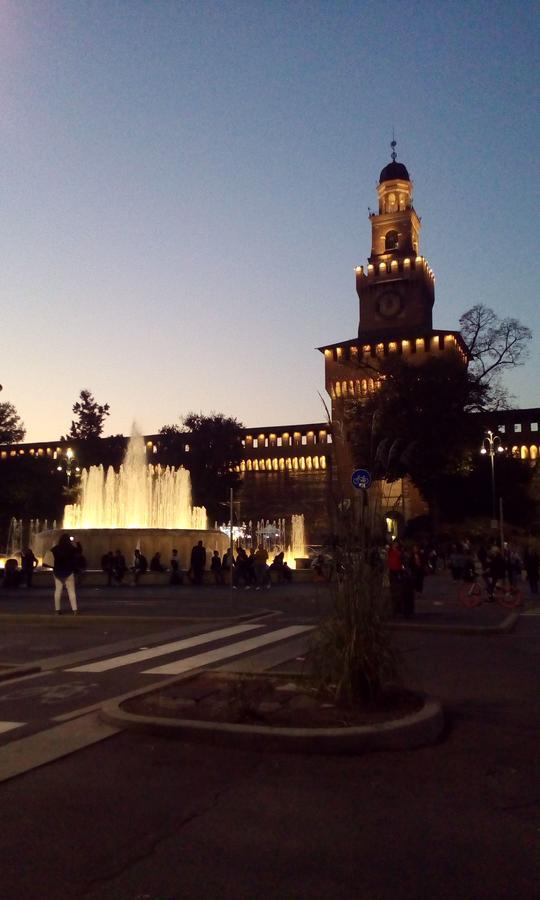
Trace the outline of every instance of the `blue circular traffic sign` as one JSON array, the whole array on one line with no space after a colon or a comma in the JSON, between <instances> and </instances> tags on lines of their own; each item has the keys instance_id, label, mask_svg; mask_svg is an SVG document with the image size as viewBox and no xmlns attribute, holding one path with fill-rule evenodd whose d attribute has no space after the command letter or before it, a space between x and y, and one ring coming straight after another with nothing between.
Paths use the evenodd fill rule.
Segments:
<instances>
[{"instance_id":1,"label":"blue circular traffic sign","mask_svg":"<svg viewBox=\"0 0 540 900\"><path fill-rule=\"evenodd\" d=\"M367 489L371 484L372 480L370 472L366 469L358 468L352 474L351 480L354 487L358 489Z\"/></svg>"}]
</instances>

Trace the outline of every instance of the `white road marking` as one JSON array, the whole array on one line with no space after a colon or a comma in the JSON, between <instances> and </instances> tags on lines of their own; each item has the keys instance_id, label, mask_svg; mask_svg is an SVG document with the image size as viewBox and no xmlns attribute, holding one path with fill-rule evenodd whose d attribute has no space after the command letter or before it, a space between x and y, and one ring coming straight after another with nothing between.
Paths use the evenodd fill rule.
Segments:
<instances>
[{"instance_id":1,"label":"white road marking","mask_svg":"<svg viewBox=\"0 0 540 900\"><path fill-rule=\"evenodd\" d=\"M313 626L291 626L281 629L208 651L197 655L172 662L146 671L141 674L164 675L175 675L219 661L227 658L245 653L271 643L278 642L313 629Z\"/></svg>"},{"instance_id":2,"label":"white road marking","mask_svg":"<svg viewBox=\"0 0 540 900\"><path fill-rule=\"evenodd\" d=\"M261 629L264 625L244 624L216 630L184 639L156 646L146 650L141 650L65 670L72 672L88 672L93 673L102 672L139 662L186 649L213 641L243 633L248 631Z\"/></svg>"},{"instance_id":3,"label":"white road marking","mask_svg":"<svg viewBox=\"0 0 540 900\"><path fill-rule=\"evenodd\" d=\"M521 616L535 617L539 617L540 615L540 609L532 609L521 613Z\"/></svg>"},{"instance_id":4,"label":"white road marking","mask_svg":"<svg viewBox=\"0 0 540 900\"><path fill-rule=\"evenodd\" d=\"M0 734L10 731L19 727L22 727L25 723L18 722L0 721Z\"/></svg>"},{"instance_id":5,"label":"white road marking","mask_svg":"<svg viewBox=\"0 0 540 900\"><path fill-rule=\"evenodd\" d=\"M20 739L0 748L0 782L29 771L41 765L51 762L118 733L120 729L102 722L95 713Z\"/></svg>"}]
</instances>

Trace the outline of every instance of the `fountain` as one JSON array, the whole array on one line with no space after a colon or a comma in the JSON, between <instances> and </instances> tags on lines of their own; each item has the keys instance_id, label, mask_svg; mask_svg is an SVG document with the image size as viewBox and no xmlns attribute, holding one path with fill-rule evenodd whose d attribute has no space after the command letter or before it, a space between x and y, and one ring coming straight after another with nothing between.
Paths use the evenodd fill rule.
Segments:
<instances>
[{"instance_id":1,"label":"fountain","mask_svg":"<svg viewBox=\"0 0 540 900\"><path fill-rule=\"evenodd\" d=\"M121 550L129 566L135 549L139 548L148 558L158 551L166 564L174 547L178 550L182 566L188 569L191 548L201 538L209 550L219 549L221 555L227 547L227 538L219 531L207 528L206 509L191 506L191 484L189 471L181 467L177 469L147 464L145 443L141 435L134 430L130 439L124 461L118 473L110 466L106 472L102 466L92 466L81 473L79 495L76 504L65 506L63 528L36 533L34 553L42 559L64 531L81 543L88 568L100 568L102 555L110 550Z\"/></svg>"}]
</instances>

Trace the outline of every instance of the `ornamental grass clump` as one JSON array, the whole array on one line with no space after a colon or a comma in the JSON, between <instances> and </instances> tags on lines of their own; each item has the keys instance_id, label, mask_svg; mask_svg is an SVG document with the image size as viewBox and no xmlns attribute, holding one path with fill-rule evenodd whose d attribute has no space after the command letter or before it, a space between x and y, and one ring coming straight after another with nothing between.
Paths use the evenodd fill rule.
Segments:
<instances>
[{"instance_id":1,"label":"ornamental grass clump","mask_svg":"<svg viewBox=\"0 0 540 900\"><path fill-rule=\"evenodd\" d=\"M351 706L376 704L381 698L385 687L398 679L398 656L392 645L387 623L387 600L383 588L382 568L373 559L369 563L365 550L345 553L343 571L334 586L333 610L329 617L321 622L313 635L310 652L313 676L319 690L331 694L337 703Z\"/></svg>"}]
</instances>

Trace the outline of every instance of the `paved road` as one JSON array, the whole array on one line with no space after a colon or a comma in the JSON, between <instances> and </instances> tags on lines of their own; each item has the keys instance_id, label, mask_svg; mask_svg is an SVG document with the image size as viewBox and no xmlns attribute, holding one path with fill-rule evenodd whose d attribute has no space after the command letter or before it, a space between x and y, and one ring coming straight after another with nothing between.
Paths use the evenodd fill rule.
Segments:
<instances>
[{"instance_id":1,"label":"paved road","mask_svg":"<svg viewBox=\"0 0 540 900\"><path fill-rule=\"evenodd\" d=\"M540 874L540 780L539 776L540 692L538 688L540 617L523 616L513 634L486 637L421 633L398 634L409 682L442 697L449 716L448 733L439 745L414 751L341 758L264 754L199 745L123 732L0 785L0 797L5 823L0 850L3 900L74 900L176 900L180 898L353 898L361 900L409 900L465 897L470 900L537 897Z\"/></svg>"},{"instance_id":2,"label":"paved road","mask_svg":"<svg viewBox=\"0 0 540 900\"><path fill-rule=\"evenodd\" d=\"M94 709L105 699L168 677L162 666L221 665L233 659L244 668L273 653L289 655L308 632L282 633L287 628L305 629L322 603L296 592L292 600L271 591L276 617L227 620L215 613L224 611L225 599L202 594L179 598L183 614L198 608L202 621L169 621L168 613L179 610L166 597L137 594L137 620L114 604L132 600L89 596L84 614L76 619L44 617L39 597L21 609L22 597L11 601L18 607L1 620L0 662L38 662L44 672L0 685L0 798L5 824L0 845L1 899L175 900L179 898L357 898L376 899L536 897L540 875L539 682L540 617L538 607L529 603L514 633L487 637L403 632L395 636L403 652L406 682L441 697L448 713L449 731L440 746L404 753L375 753L359 758L302 757L248 753L120 732L100 722ZM432 584L419 614L444 619L456 614L453 593L442 579ZM264 602L242 595L225 608L229 616L260 613ZM491 621L497 610L470 610L473 620Z\"/></svg>"},{"instance_id":3,"label":"paved road","mask_svg":"<svg viewBox=\"0 0 540 900\"><path fill-rule=\"evenodd\" d=\"M281 623L272 615L257 620L191 625L160 631L147 628L145 633L118 640L108 633L107 640L53 656L54 643L45 640L34 649L49 651L45 657L27 660L41 671L0 683L0 781L8 779L85 746L110 736L116 730L99 723L96 713L105 700L120 696L130 691L160 684L165 679L197 668L219 665L241 665L245 656L271 651L271 662L276 664L294 654L294 642L306 638L312 625ZM91 636L84 629L70 629L78 643ZM24 626L19 625L19 640L23 639Z\"/></svg>"}]
</instances>

